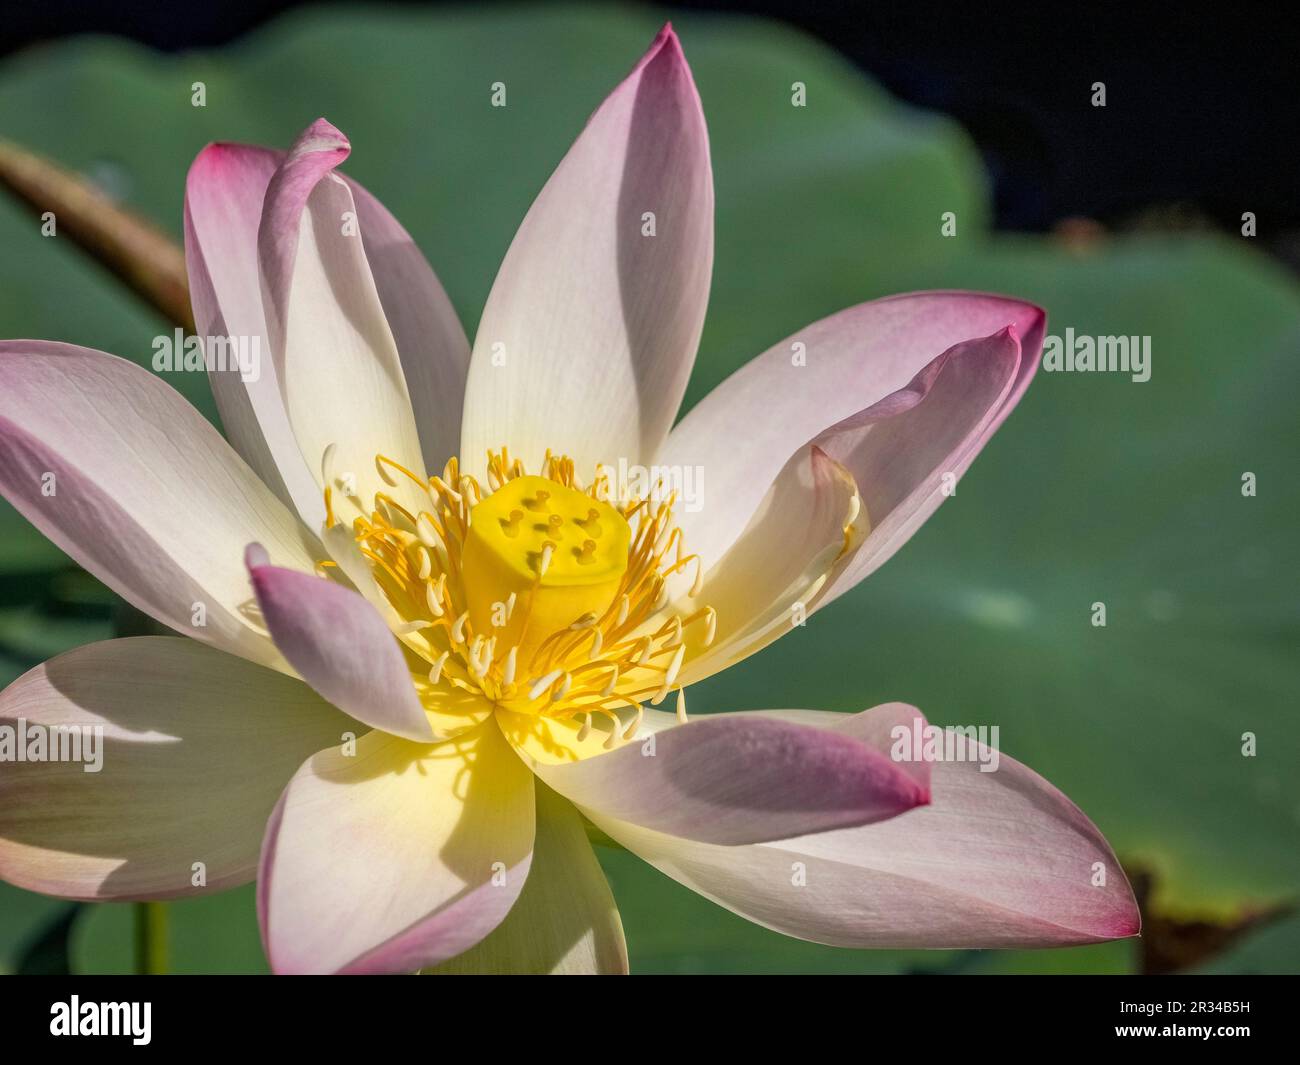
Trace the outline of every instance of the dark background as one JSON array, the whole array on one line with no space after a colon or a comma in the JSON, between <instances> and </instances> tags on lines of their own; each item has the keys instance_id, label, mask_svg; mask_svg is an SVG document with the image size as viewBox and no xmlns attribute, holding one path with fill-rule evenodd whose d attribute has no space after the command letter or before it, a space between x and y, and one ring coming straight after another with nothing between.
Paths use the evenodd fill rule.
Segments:
<instances>
[{"instance_id":1,"label":"dark background","mask_svg":"<svg viewBox=\"0 0 1300 1065\"><path fill-rule=\"evenodd\" d=\"M1297 60L1296 12L1287 4L963 4L915 0L875 3L691 0L662 7L763 13L799 26L838 49L902 99L955 116L975 137L994 182L997 225L1005 229L1044 230L1082 217L1120 228L1178 228L1212 225L1237 231L1243 210L1256 212L1260 241L1294 265L1300 261L1300 151L1300 108L1295 107ZM298 3L293 0L239 0L223 3L146 2L142 0L9 0L0 21L0 54L66 35L93 31L121 35L165 51L223 45ZM1091 85L1106 83L1107 107L1091 107Z\"/></svg>"}]
</instances>

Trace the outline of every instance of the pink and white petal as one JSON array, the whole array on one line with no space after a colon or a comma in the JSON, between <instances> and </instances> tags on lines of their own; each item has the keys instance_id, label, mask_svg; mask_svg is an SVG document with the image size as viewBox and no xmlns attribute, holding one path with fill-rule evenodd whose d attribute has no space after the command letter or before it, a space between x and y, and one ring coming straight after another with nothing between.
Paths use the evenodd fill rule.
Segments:
<instances>
[{"instance_id":1,"label":"pink and white petal","mask_svg":"<svg viewBox=\"0 0 1300 1065\"><path fill-rule=\"evenodd\" d=\"M448 458L459 452L466 379L470 358L470 346L461 322L434 271L405 229L373 195L351 178L346 178L354 199L367 260L400 357L418 429L426 469L441 472Z\"/></svg>"},{"instance_id":2,"label":"pink and white petal","mask_svg":"<svg viewBox=\"0 0 1300 1065\"><path fill-rule=\"evenodd\" d=\"M787 494L807 489L791 482L783 503L781 486L802 466L802 451L788 464L751 523L706 578L697 600L719 611L716 643L705 650L702 629L687 633L688 650L681 683L694 683L760 650L849 588L885 561L942 501L946 474L958 479L990 434L1020 364L1020 343L1009 328L990 337L958 343L926 366L909 385L819 434L812 446L831 485L830 472L855 486L862 510L840 524L854 524L853 534L839 551L810 556L813 564L788 585L753 575L784 572L809 553L793 551L790 545L818 543L810 534L781 525L787 514L799 515L798 497ZM833 536L833 506L822 518L821 542L828 544Z\"/></svg>"},{"instance_id":3,"label":"pink and white petal","mask_svg":"<svg viewBox=\"0 0 1300 1065\"><path fill-rule=\"evenodd\" d=\"M320 488L307 466L290 427L281 396L265 320L257 263L257 236L266 189L285 153L246 145L219 143L208 145L196 158L187 176L184 217L186 261L196 327L209 359L208 375L227 436L234 447L269 487L313 529L319 528L325 517ZM228 357L242 348L250 354L252 372L245 372Z\"/></svg>"},{"instance_id":4,"label":"pink and white petal","mask_svg":"<svg viewBox=\"0 0 1300 1065\"><path fill-rule=\"evenodd\" d=\"M678 514L689 549L716 561L738 537L789 456L827 428L906 388L922 369L956 344L1012 327L1021 340L1024 357L991 428L996 428L1019 400L1037 367L1045 323L1044 311L1031 304L1002 296L959 292L922 292L895 296L864 303L807 326L748 363L712 391L673 429L655 464L704 470L707 503L699 512ZM795 360L796 345L803 345L804 358Z\"/></svg>"},{"instance_id":5,"label":"pink and white petal","mask_svg":"<svg viewBox=\"0 0 1300 1065\"><path fill-rule=\"evenodd\" d=\"M686 653L677 682L681 687L697 682L758 651L799 623L840 559L852 546L852 528L861 506L852 476L816 445L800 448L779 474L741 537L715 566L705 572L698 596L674 604L671 612L685 616L704 604L718 612L713 643L705 648L706 626L696 624L685 628ZM657 627L659 618L646 627Z\"/></svg>"},{"instance_id":6,"label":"pink and white petal","mask_svg":"<svg viewBox=\"0 0 1300 1065\"><path fill-rule=\"evenodd\" d=\"M53 737L60 728L91 738L97 746L81 746L83 761L6 761L0 776L0 877L24 889L75 899L151 899L184 897L231 888L254 878L265 824L285 783L305 757L325 744L340 742L355 725L299 681L189 641L172 637L140 637L103 642L75 649L32 669L0 693L0 725L18 735ZM196 863L201 863L206 879L196 885Z\"/></svg>"},{"instance_id":7,"label":"pink and white petal","mask_svg":"<svg viewBox=\"0 0 1300 1065\"><path fill-rule=\"evenodd\" d=\"M627 974L629 964L621 920L612 894L587 837L582 820L574 806L539 782L536 786L536 836L532 863L522 893L502 923L475 947L424 973L431 975L590 975Z\"/></svg>"},{"instance_id":8,"label":"pink and white petal","mask_svg":"<svg viewBox=\"0 0 1300 1065\"><path fill-rule=\"evenodd\" d=\"M337 749L321 751L304 764L288 785L266 829L258 887L258 904L263 940L272 968L281 973L399 973L436 965L473 947L499 925L520 894L528 875L534 837L534 787L531 775L489 721L479 728L438 746L418 745L375 731L361 738L352 757Z\"/></svg>"},{"instance_id":9,"label":"pink and white petal","mask_svg":"<svg viewBox=\"0 0 1300 1065\"><path fill-rule=\"evenodd\" d=\"M311 569L320 546L217 432L173 389L134 363L85 348L41 341L2 341L0 355L0 492L51 541L129 602L175 630L261 664L283 668L283 661L254 617L241 548L252 539L263 543L277 563Z\"/></svg>"},{"instance_id":10,"label":"pink and white petal","mask_svg":"<svg viewBox=\"0 0 1300 1065\"><path fill-rule=\"evenodd\" d=\"M412 676L397 640L377 610L358 592L316 575L269 565L259 544L247 549L248 570L263 618L277 646L294 669L324 698L357 720L388 733L418 742L432 742L436 739L428 717L416 693Z\"/></svg>"},{"instance_id":11,"label":"pink and white petal","mask_svg":"<svg viewBox=\"0 0 1300 1065\"><path fill-rule=\"evenodd\" d=\"M837 571L809 610L821 608L870 574L896 552L937 508L976 457L1005 415L1005 404L1022 362L1020 342L1010 327L990 337L957 344L921 371L909 386L820 434L817 444L853 474L863 502L868 533L837 565Z\"/></svg>"},{"instance_id":12,"label":"pink and white petal","mask_svg":"<svg viewBox=\"0 0 1300 1065\"><path fill-rule=\"evenodd\" d=\"M284 151L221 142L206 146L192 165L187 182L185 213L186 255L197 327L202 338L233 338L240 343L258 343L258 373L247 377L211 366L209 373L227 434L240 453L312 529L325 518L320 489L291 431L270 352L258 268L257 238L266 189L285 157ZM458 446L469 344L438 278L404 229L376 198L353 179L345 178L354 198L360 234L378 295L397 345L428 467L439 469Z\"/></svg>"},{"instance_id":13,"label":"pink and white petal","mask_svg":"<svg viewBox=\"0 0 1300 1065\"><path fill-rule=\"evenodd\" d=\"M708 296L713 254L713 192L707 133L698 95L677 37L666 25L637 65L596 111L531 208L510 247L488 299L476 337L467 386L461 454L471 472L482 473L487 450L506 446L535 470L548 448L574 458L580 470L591 471L597 462L649 462L672 425L693 364Z\"/></svg>"},{"instance_id":14,"label":"pink and white petal","mask_svg":"<svg viewBox=\"0 0 1300 1065\"><path fill-rule=\"evenodd\" d=\"M981 772L979 761L938 762L931 765L932 803L882 823L744 847L721 847L669 835L589 811L588 816L603 831L666 874L721 905L761 925L806 940L854 948L947 948L1055 946L1096 942L1137 934L1141 918L1121 866L1101 833L1067 797L1028 768L1001 753L996 772ZM830 721L843 715L823 715L837 732L852 725ZM811 722L811 710L798 717Z\"/></svg>"},{"instance_id":15,"label":"pink and white petal","mask_svg":"<svg viewBox=\"0 0 1300 1065\"><path fill-rule=\"evenodd\" d=\"M654 734L653 741L633 742L610 752L562 764L532 757L524 745L515 748L545 783L585 812L680 837L729 847L886 820L929 801L929 783L912 769L898 764L876 745L850 733L806 726L759 713L708 716Z\"/></svg>"},{"instance_id":16,"label":"pink and white petal","mask_svg":"<svg viewBox=\"0 0 1300 1065\"><path fill-rule=\"evenodd\" d=\"M351 187L332 170L347 157L351 146L339 131L322 119L302 132L268 185L257 241L265 312L277 376L294 435L313 472L333 444L333 473L366 502L378 491L387 491L410 509L418 510L428 501L421 491L403 477L391 488L376 470L376 455L384 454L423 476L421 449L401 362L366 256Z\"/></svg>"}]
</instances>

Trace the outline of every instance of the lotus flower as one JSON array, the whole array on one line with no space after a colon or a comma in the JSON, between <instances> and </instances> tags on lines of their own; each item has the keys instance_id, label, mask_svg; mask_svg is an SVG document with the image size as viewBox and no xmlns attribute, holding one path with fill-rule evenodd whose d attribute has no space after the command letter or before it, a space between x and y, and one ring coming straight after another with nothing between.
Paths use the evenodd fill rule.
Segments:
<instances>
[{"instance_id":1,"label":"lotus flower","mask_svg":"<svg viewBox=\"0 0 1300 1065\"><path fill-rule=\"evenodd\" d=\"M1046 946L1134 935L1139 923L1130 887L1101 833L1056 788L1005 755L997 767L898 755L892 738L924 724L917 709L895 702L851 716L805 709L694 715L684 690L756 652L860 582L908 540L1023 395L1037 366L1045 315L1021 300L967 293L917 293L864 303L811 325L747 364L673 427L700 337L711 273L713 193L705 118L678 40L668 26L593 116L524 219L491 290L472 351L443 290L406 232L369 192L337 172L350 143L320 119L286 153L228 143L208 146L189 172L184 226L193 308L203 337L252 339L271 356L260 375L210 369L228 442L157 375L103 352L33 340L0 344L0 489L36 527L123 598L183 636L121 638L76 649L28 672L0 695L0 716L28 727L103 726L103 773L64 762L5 763L0 779L0 875L23 888L75 899L169 899L256 881L265 952L277 972L625 971L628 959L617 910L588 840L591 826L714 902L788 936L851 947ZM674 470L700 474L694 506Z\"/></svg>"}]
</instances>

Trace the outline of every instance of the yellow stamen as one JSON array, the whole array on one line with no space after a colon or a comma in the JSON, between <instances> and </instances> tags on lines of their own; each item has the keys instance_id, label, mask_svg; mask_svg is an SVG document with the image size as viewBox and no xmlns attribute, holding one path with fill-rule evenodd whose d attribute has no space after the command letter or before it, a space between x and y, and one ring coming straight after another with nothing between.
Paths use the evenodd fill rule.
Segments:
<instances>
[{"instance_id":1,"label":"yellow stamen","mask_svg":"<svg viewBox=\"0 0 1300 1065\"><path fill-rule=\"evenodd\" d=\"M527 473L521 461L504 449L488 455L484 481L469 475L454 458L427 480L384 454L375 456L375 470L386 486L395 487L405 478L420 488L420 503L403 505L386 492L377 492L370 507L350 495L360 514L352 522L357 546L398 617L393 631L429 663L428 684L481 695L508 709L581 720L580 736L589 736L596 716L608 719L610 749L639 730L645 699L657 703L677 689L679 709L685 702L676 680L688 654L714 642L718 617L710 606L679 614L667 608L670 578L694 566L691 597L701 590L703 563L688 552L672 514L673 497L641 496L611 504L609 470L598 468L585 489L570 458L548 452L538 475ZM321 459L328 525L338 524L333 501L346 486L333 469L336 448L330 446ZM701 621L704 634L687 639L687 628Z\"/></svg>"}]
</instances>

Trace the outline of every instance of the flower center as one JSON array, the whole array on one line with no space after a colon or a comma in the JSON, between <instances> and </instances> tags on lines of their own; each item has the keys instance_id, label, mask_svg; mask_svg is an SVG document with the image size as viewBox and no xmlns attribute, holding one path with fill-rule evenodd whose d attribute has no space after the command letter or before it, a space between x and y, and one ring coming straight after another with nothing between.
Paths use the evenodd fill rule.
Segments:
<instances>
[{"instance_id":1,"label":"flower center","mask_svg":"<svg viewBox=\"0 0 1300 1065\"><path fill-rule=\"evenodd\" d=\"M538 475L516 477L472 507L461 564L470 619L476 632L491 632L501 643L518 647L518 655L530 661L548 636L588 616L603 617L615 599L628 567L631 530L627 520L606 502ZM518 608L507 611L512 598Z\"/></svg>"},{"instance_id":2,"label":"flower center","mask_svg":"<svg viewBox=\"0 0 1300 1065\"><path fill-rule=\"evenodd\" d=\"M428 677L417 686L422 692L453 689L480 694L506 710L580 719L583 739L596 715L611 722L608 747L635 732L645 700L658 704L672 691L685 656L687 627L697 626L702 647L712 643L717 616L711 607L670 608L669 579L693 571L694 583L678 602L695 597L703 572L698 556L684 554L681 532L672 519L673 496L658 499L657 488L633 498L611 498L608 474L598 468L592 484L584 489L569 458L547 455L540 475L530 475L504 451L490 454L486 487L450 459L442 475L424 479L381 454L375 463L386 484L397 485L399 475L419 485L427 505L416 511L379 492L368 510L356 496L345 497L360 511L352 523L355 541L397 619L395 630ZM326 472L327 525L338 524L335 493L347 481ZM684 700L678 688L678 715L684 717Z\"/></svg>"}]
</instances>

